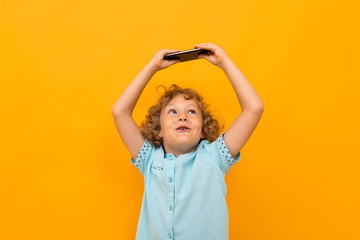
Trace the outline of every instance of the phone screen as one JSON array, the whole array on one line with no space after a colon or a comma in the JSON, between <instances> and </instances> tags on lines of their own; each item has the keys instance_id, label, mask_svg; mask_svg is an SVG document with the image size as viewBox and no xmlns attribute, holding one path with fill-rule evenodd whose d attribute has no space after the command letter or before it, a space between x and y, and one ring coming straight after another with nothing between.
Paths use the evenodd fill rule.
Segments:
<instances>
[{"instance_id":1,"label":"phone screen","mask_svg":"<svg viewBox=\"0 0 360 240\"><path fill-rule=\"evenodd\" d=\"M194 48L196 49L187 50L174 53L172 53L165 55L163 59L166 60L180 60L180 62L190 61L191 60L198 59L198 55L200 54L204 54L208 53L208 50L204 49Z\"/></svg>"}]
</instances>

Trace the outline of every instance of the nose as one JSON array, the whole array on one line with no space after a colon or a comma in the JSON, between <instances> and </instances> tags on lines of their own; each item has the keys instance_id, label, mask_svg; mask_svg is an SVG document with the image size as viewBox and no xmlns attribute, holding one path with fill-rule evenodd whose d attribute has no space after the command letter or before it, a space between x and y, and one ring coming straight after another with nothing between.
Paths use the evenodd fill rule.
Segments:
<instances>
[{"instance_id":1,"label":"nose","mask_svg":"<svg viewBox=\"0 0 360 240\"><path fill-rule=\"evenodd\" d=\"M184 114L180 114L178 120L179 121L187 121L186 115Z\"/></svg>"}]
</instances>

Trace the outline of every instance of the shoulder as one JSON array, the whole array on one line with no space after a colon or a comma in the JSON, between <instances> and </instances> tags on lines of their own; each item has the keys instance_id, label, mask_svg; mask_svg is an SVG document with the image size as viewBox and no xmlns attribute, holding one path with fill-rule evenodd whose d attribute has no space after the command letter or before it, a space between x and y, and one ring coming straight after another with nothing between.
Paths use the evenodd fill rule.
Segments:
<instances>
[{"instance_id":1,"label":"shoulder","mask_svg":"<svg viewBox=\"0 0 360 240\"><path fill-rule=\"evenodd\" d=\"M203 157L207 159L208 160L213 160L215 157L216 159L216 153L217 145L216 140L212 142L210 142L207 140L201 140L197 148L197 157Z\"/></svg>"},{"instance_id":2,"label":"shoulder","mask_svg":"<svg viewBox=\"0 0 360 240\"><path fill-rule=\"evenodd\" d=\"M203 156L209 160L215 162L221 169L224 173L227 173L232 166L237 162L240 160L240 151L234 158L230 153L228 147L225 142L223 137L225 133L223 133L214 141L210 143L209 141L205 140L201 141L198 148L199 148L198 153L198 154Z\"/></svg>"},{"instance_id":3,"label":"shoulder","mask_svg":"<svg viewBox=\"0 0 360 240\"><path fill-rule=\"evenodd\" d=\"M144 142L144 143L135 159L131 157L131 162L135 167L139 169L141 173L145 176L144 174L149 167L151 167L152 162L156 159L162 159L164 155L164 151L162 147L163 146L157 147L153 146L146 138Z\"/></svg>"},{"instance_id":4,"label":"shoulder","mask_svg":"<svg viewBox=\"0 0 360 240\"><path fill-rule=\"evenodd\" d=\"M220 150L221 148L225 143L223 138L223 134L221 134L217 139L211 142L210 143L207 139L206 141L205 139L200 142L198 148L199 148L199 152L203 152L203 151L207 152L211 152L216 150Z\"/></svg>"},{"instance_id":5,"label":"shoulder","mask_svg":"<svg viewBox=\"0 0 360 240\"><path fill-rule=\"evenodd\" d=\"M148 157L152 157L160 155L164 155L164 150L161 144L159 147L154 146L151 142L146 139L137 157L143 157L147 156Z\"/></svg>"}]
</instances>

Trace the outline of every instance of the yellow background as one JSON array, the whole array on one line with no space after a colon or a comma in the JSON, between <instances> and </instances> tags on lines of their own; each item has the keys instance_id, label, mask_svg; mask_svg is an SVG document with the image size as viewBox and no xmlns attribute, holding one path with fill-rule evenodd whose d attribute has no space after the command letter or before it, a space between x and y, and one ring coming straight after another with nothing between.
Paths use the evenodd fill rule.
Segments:
<instances>
[{"instance_id":1,"label":"yellow background","mask_svg":"<svg viewBox=\"0 0 360 240\"><path fill-rule=\"evenodd\" d=\"M360 239L359 128L359 32L359 1L316 1L308 0L286 1L187 1L69 1L5 1L1 2L0 13L0 109L1 113L0 212L0 239L134 239L141 205L143 190L143 178L130 161L130 155L126 150L116 130L111 113L111 107L124 89L160 48L188 50L198 43L212 42L222 47L245 75L263 100L265 108L261 121L250 139L242 150L242 158L230 171L226 177L228 192L227 199L230 217L230 239L252 240L269 239ZM137 122L142 121L148 108L157 98L155 87L160 84L168 86L172 83L197 89L224 120L227 128L241 111L229 82L222 70L202 59L175 65L156 74L143 92L133 115Z\"/></svg>"}]
</instances>

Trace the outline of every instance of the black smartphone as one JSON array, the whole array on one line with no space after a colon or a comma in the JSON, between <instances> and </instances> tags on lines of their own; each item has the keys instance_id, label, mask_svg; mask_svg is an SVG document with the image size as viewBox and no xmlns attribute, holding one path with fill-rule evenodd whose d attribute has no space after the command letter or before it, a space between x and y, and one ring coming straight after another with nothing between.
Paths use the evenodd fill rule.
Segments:
<instances>
[{"instance_id":1,"label":"black smartphone","mask_svg":"<svg viewBox=\"0 0 360 240\"><path fill-rule=\"evenodd\" d=\"M180 62L190 61L191 60L198 59L198 55L201 54L207 54L209 51L205 49L195 48L196 49L192 49L178 52L172 53L165 55L163 59L166 60L180 60Z\"/></svg>"}]
</instances>

